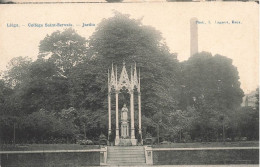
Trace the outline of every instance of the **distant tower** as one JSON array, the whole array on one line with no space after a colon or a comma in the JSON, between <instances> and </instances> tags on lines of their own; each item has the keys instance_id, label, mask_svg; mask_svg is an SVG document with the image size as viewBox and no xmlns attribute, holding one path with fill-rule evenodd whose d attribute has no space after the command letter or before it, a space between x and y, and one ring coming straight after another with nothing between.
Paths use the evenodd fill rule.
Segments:
<instances>
[{"instance_id":1,"label":"distant tower","mask_svg":"<svg viewBox=\"0 0 260 167\"><path fill-rule=\"evenodd\" d=\"M190 21L190 56L194 55L194 54L198 53L198 27L196 22L197 20L197 18L191 18Z\"/></svg>"}]
</instances>

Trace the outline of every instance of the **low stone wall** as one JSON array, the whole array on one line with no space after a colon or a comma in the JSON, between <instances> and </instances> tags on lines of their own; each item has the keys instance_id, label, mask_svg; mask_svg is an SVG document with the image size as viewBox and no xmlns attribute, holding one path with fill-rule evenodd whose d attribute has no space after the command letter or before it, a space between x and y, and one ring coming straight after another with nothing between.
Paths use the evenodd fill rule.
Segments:
<instances>
[{"instance_id":1,"label":"low stone wall","mask_svg":"<svg viewBox=\"0 0 260 167\"><path fill-rule=\"evenodd\" d=\"M257 148L226 148L228 149L223 148L219 149L220 148L213 149L215 148L208 148L204 149L202 148L196 149L189 148L185 149L152 149L153 164L156 165L193 165L210 164L214 165L215 164L259 164L259 149Z\"/></svg>"},{"instance_id":2,"label":"low stone wall","mask_svg":"<svg viewBox=\"0 0 260 167\"><path fill-rule=\"evenodd\" d=\"M100 152L94 151L96 152L46 152L38 153L40 152L26 153L1 153L0 155L1 159L0 162L0 166L7 167L40 167L38 166L47 167L69 167L90 166L99 166L100 164Z\"/></svg>"}]
</instances>

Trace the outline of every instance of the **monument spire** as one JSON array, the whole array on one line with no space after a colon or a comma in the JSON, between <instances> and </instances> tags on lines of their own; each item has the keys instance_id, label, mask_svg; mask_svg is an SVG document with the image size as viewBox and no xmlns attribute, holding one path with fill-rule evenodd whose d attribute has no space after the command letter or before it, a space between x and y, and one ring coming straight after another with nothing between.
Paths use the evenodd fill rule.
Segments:
<instances>
[{"instance_id":1,"label":"monument spire","mask_svg":"<svg viewBox=\"0 0 260 167\"><path fill-rule=\"evenodd\" d=\"M131 64L131 89L135 88L134 87L133 77L133 73L132 70L133 72L132 66Z\"/></svg>"},{"instance_id":2,"label":"monument spire","mask_svg":"<svg viewBox=\"0 0 260 167\"><path fill-rule=\"evenodd\" d=\"M138 79L137 75L136 62L135 64L133 74L133 89L134 87L138 88Z\"/></svg>"},{"instance_id":3,"label":"monument spire","mask_svg":"<svg viewBox=\"0 0 260 167\"><path fill-rule=\"evenodd\" d=\"M117 91L117 66L116 64L116 68L115 81L115 88Z\"/></svg>"},{"instance_id":4,"label":"monument spire","mask_svg":"<svg viewBox=\"0 0 260 167\"><path fill-rule=\"evenodd\" d=\"M109 78L109 83L110 89L115 88L116 87L115 76L114 71L113 64L112 62L112 67L110 77L109 75L110 80Z\"/></svg>"},{"instance_id":5,"label":"monument spire","mask_svg":"<svg viewBox=\"0 0 260 167\"><path fill-rule=\"evenodd\" d=\"M139 77L138 88L138 92L140 92L140 67L139 69Z\"/></svg>"},{"instance_id":6,"label":"monument spire","mask_svg":"<svg viewBox=\"0 0 260 167\"><path fill-rule=\"evenodd\" d=\"M110 92L110 81L109 76L110 78L109 72L109 68L108 70L108 92Z\"/></svg>"},{"instance_id":7,"label":"monument spire","mask_svg":"<svg viewBox=\"0 0 260 167\"><path fill-rule=\"evenodd\" d=\"M123 62L123 66L122 71L120 75L119 84L118 82L118 87L119 91L121 89L126 89L130 90L131 88L131 81L129 79L127 71L126 72L125 62Z\"/></svg>"}]
</instances>

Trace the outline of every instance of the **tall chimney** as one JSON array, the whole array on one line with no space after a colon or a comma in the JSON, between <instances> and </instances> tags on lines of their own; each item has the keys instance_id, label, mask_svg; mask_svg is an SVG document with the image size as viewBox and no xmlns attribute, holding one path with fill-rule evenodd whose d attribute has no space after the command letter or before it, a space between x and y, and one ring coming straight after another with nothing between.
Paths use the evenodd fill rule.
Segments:
<instances>
[{"instance_id":1,"label":"tall chimney","mask_svg":"<svg viewBox=\"0 0 260 167\"><path fill-rule=\"evenodd\" d=\"M198 27L196 21L199 19L195 18L191 18L190 21L190 56L194 55L194 54L198 53Z\"/></svg>"}]
</instances>

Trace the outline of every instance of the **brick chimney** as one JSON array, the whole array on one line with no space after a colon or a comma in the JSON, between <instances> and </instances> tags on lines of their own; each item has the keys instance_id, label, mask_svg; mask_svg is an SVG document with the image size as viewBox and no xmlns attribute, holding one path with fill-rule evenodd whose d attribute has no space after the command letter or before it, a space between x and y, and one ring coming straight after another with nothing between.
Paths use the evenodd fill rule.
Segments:
<instances>
[{"instance_id":1,"label":"brick chimney","mask_svg":"<svg viewBox=\"0 0 260 167\"><path fill-rule=\"evenodd\" d=\"M197 18L191 18L190 21L190 56L194 55L194 54L198 53L198 26L196 22L197 20Z\"/></svg>"}]
</instances>

